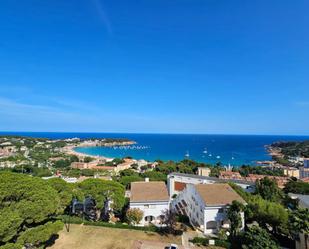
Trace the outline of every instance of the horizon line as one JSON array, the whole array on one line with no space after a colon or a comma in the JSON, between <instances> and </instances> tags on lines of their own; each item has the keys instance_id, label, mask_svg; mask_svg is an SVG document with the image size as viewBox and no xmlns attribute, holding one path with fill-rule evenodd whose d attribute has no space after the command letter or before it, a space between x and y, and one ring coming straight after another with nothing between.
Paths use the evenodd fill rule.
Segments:
<instances>
[{"instance_id":1,"label":"horizon line","mask_svg":"<svg viewBox=\"0 0 309 249\"><path fill-rule=\"evenodd\" d=\"M292 136L299 137L309 137L309 135L297 134L255 134L245 133L241 134L237 133L187 133L157 132L109 132L111 131L107 132L99 131L101 132L91 131L0 131L0 135L2 133L80 133L91 134L95 133L100 134L135 134L156 135L215 135L222 136L226 135L231 136L289 136L294 137Z\"/></svg>"}]
</instances>

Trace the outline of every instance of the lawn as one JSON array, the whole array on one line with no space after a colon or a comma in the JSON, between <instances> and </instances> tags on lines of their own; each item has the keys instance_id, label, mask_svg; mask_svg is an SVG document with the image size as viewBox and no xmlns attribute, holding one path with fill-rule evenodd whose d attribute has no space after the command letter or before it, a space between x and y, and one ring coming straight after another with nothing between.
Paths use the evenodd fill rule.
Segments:
<instances>
[{"instance_id":1,"label":"lawn","mask_svg":"<svg viewBox=\"0 0 309 249\"><path fill-rule=\"evenodd\" d=\"M163 243L172 243L181 244L181 237L169 236L162 236L156 233L133 230L112 228L102 227L86 226L82 225L71 225L69 233L65 229L59 233L59 238L55 242L55 244L48 248L53 249L65 249L69 248L80 249L89 249L87 248L96 249L135 249L135 245L138 240L143 241L159 241Z\"/></svg>"}]
</instances>

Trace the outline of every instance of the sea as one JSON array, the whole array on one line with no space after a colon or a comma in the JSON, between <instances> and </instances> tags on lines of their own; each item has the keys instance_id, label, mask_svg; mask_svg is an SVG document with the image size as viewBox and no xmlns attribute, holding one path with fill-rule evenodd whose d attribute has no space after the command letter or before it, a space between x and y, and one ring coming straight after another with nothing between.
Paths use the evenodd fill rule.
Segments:
<instances>
[{"instance_id":1,"label":"sea","mask_svg":"<svg viewBox=\"0 0 309 249\"><path fill-rule=\"evenodd\" d=\"M74 149L79 152L95 156L116 157L120 158L130 156L136 159L143 159L148 161L161 160L165 161L170 160L179 161L188 158L200 162L215 164L219 162L225 165L237 166L244 165L256 165L256 161L261 161L270 160L271 158L267 151L266 146L278 141L300 141L309 140L309 136L247 135L217 135L195 134L144 134L122 133L86 133L64 132L0 132L0 135L13 135L34 137L54 139L79 138L85 139L88 138L124 138L132 140L136 142L136 144L129 146L101 147L81 147Z\"/></svg>"}]
</instances>

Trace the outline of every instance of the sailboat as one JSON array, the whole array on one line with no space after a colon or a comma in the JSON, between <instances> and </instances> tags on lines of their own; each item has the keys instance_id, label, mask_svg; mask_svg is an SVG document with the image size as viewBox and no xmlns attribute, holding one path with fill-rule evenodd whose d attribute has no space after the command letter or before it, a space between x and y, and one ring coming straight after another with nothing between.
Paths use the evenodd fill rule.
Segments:
<instances>
[{"instance_id":1,"label":"sailboat","mask_svg":"<svg viewBox=\"0 0 309 249\"><path fill-rule=\"evenodd\" d=\"M207 152L207 148L205 148L203 152L205 154L209 153Z\"/></svg>"},{"instance_id":2,"label":"sailboat","mask_svg":"<svg viewBox=\"0 0 309 249\"><path fill-rule=\"evenodd\" d=\"M186 158L189 158L190 156L189 152L187 151L185 155Z\"/></svg>"},{"instance_id":3,"label":"sailboat","mask_svg":"<svg viewBox=\"0 0 309 249\"><path fill-rule=\"evenodd\" d=\"M218 156L215 158L219 159L222 157Z\"/></svg>"}]
</instances>

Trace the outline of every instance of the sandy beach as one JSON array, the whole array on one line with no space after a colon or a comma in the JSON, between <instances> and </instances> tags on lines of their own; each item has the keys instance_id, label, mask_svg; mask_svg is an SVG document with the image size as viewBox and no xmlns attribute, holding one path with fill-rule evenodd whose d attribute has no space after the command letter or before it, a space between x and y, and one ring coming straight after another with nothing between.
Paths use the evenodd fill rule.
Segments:
<instances>
[{"instance_id":1,"label":"sandy beach","mask_svg":"<svg viewBox=\"0 0 309 249\"><path fill-rule=\"evenodd\" d=\"M115 158L106 157L102 156L96 156L88 154L75 151L75 148L82 147L84 146L75 146L69 145L71 146L67 146L63 148L63 152L69 155L75 155L79 157L79 158L83 158L87 156L94 158L98 160L102 160L111 161Z\"/></svg>"}]
</instances>

